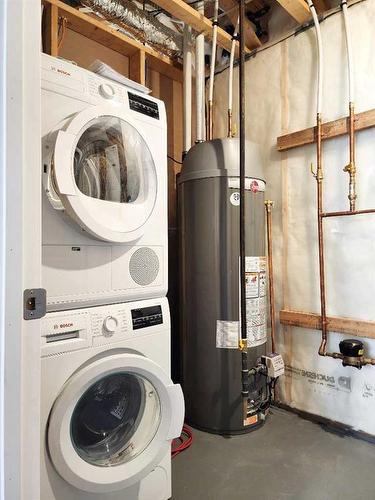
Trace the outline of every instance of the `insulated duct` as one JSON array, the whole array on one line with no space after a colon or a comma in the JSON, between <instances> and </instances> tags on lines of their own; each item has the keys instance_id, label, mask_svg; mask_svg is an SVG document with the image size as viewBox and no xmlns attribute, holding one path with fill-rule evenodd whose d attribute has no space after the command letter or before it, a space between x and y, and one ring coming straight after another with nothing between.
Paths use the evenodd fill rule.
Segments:
<instances>
[{"instance_id":1,"label":"insulated duct","mask_svg":"<svg viewBox=\"0 0 375 500\"><path fill-rule=\"evenodd\" d=\"M118 26L122 29L132 34L142 41L147 43L155 47L162 52L172 57L180 56L182 51L182 37L176 32L164 25L148 12L141 10L128 0L81 0L81 4L88 7L108 21Z\"/></svg>"}]
</instances>

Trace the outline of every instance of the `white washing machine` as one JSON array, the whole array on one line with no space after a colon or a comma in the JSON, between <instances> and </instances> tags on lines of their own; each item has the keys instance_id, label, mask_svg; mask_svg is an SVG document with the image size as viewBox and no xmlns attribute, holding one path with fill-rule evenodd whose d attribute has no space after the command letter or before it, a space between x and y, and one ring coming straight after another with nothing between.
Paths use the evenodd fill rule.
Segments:
<instances>
[{"instance_id":1,"label":"white washing machine","mask_svg":"<svg viewBox=\"0 0 375 500\"><path fill-rule=\"evenodd\" d=\"M96 307L63 313L57 312L47 314L42 323L42 401L41 424L42 443L41 470L41 500L165 500L171 498L171 440L180 435L184 416L184 402L180 386L173 384L170 378L170 326L168 301L164 298L131 303Z\"/></svg>"},{"instance_id":2,"label":"white washing machine","mask_svg":"<svg viewBox=\"0 0 375 500\"><path fill-rule=\"evenodd\" d=\"M109 80L65 61L42 55L42 105L43 197L43 286L47 291L47 311L53 311L165 296L167 291L167 131L165 107L163 102Z\"/></svg>"}]
</instances>

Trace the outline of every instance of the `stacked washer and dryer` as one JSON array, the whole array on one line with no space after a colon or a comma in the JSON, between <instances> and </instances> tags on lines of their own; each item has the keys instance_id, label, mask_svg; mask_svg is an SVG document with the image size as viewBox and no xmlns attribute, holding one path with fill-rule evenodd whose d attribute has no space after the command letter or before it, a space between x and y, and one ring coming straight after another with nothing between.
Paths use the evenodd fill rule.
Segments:
<instances>
[{"instance_id":1,"label":"stacked washer and dryer","mask_svg":"<svg viewBox=\"0 0 375 500\"><path fill-rule=\"evenodd\" d=\"M172 383L170 376L170 323L167 290L167 153L166 115L164 105L161 101L101 77L67 62L43 54L42 58L43 237L43 285L47 292L47 313L43 320L41 348L42 366L42 423L41 500L165 500L171 498L171 466L170 447L172 439L180 435L184 414L184 403L180 386Z\"/></svg>"}]
</instances>

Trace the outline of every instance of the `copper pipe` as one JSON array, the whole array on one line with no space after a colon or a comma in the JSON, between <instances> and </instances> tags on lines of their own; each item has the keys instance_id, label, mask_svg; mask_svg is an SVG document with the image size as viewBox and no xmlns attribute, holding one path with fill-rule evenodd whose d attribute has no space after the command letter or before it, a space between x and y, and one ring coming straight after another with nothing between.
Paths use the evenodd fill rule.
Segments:
<instances>
[{"instance_id":1,"label":"copper pipe","mask_svg":"<svg viewBox=\"0 0 375 500\"><path fill-rule=\"evenodd\" d=\"M313 174L317 182L317 207L318 229L319 266L320 288L321 318L322 338L319 350L319 355L326 356L327 354L326 350L327 346L327 326L326 303L325 278L324 244L323 225L323 220L322 216L323 210L323 178L322 151L322 122L320 112L317 115L317 171Z\"/></svg>"},{"instance_id":2,"label":"copper pipe","mask_svg":"<svg viewBox=\"0 0 375 500\"><path fill-rule=\"evenodd\" d=\"M355 153L355 118L354 103L350 101L349 106L349 140L350 160L348 165L344 168L344 172L347 172L349 175L349 192L348 197L350 205L350 211L355 213L357 196L356 191L356 176Z\"/></svg>"},{"instance_id":3,"label":"copper pipe","mask_svg":"<svg viewBox=\"0 0 375 500\"><path fill-rule=\"evenodd\" d=\"M228 128L228 138L232 138L233 137L232 124L232 112L229 108L228 110L228 122L227 120Z\"/></svg>"},{"instance_id":4,"label":"copper pipe","mask_svg":"<svg viewBox=\"0 0 375 500\"><path fill-rule=\"evenodd\" d=\"M208 103L208 119L207 134L207 138L208 140L212 140L213 138L213 103L214 102L210 101Z\"/></svg>"},{"instance_id":5,"label":"copper pipe","mask_svg":"<svg viewBox=\"0 0 375 500\"><path fill-rule=\"evenodd\" d=\"M274 289L273 266L272 241L273 241L272 234L272 208L275 202L268 200L265 203L266 212L267 232L267 239L268 261L268 272L269 292L270 310L271 332L271 345L272 353L276 352L275 343L275 306Z\"/></svg>"},{"instance_id":6,"label":"copper pipe","mask_svg":"<svg viewBox=\"0 0 375 500\"><path fill-rule=\"evenodd\" d=\"M345 216L351 216L355 215L368 214L375 213L375 209L363 209L365 210L347 211L328 212L324 212L321 214L322 218L338 217Z\"/></svg>"}]
</instances>

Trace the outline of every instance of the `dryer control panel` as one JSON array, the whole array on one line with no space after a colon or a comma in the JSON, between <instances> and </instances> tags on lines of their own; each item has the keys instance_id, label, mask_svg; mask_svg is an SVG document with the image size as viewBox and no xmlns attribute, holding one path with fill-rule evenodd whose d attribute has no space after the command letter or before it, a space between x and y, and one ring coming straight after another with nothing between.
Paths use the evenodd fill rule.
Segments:
<instances>
[{"instance_id":1,"label":"dryer control panel","mask_svg":"<svg viewBox=\"0 0 375 500\"><path fill-rule=\"evenodd\" d=\"M139 95L129 92L128 93L129 105L130 109L146 115L159 120L160 116L159 115L159 108L157 103L151 100Z\"/></svg>"}]
</instances>

